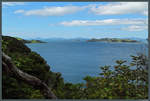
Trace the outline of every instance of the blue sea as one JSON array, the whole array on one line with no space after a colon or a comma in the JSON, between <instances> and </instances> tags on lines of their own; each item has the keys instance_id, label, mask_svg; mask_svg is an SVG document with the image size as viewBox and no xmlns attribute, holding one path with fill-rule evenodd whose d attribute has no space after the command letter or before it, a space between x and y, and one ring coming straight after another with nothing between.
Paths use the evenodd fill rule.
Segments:
<instances>
[{"instance_id":1,"label":"blue sea","mask_svg":"<svg viewBox=\"0 0 150 101\"><path fill-rule=\"evenodd\" d=\"M60 72L65 82L78 83L82 83L85 81L82 79L88 75L91 76L98 76L101 71L100 68L101 66L110 65L116 65L115 61L118 60L127 60L127 64L131 62L131 58L130 55L135 55L139 53L142 53L147 54L147 45L143 43L118 43L98 42L94 42L76 41L50 41L52 42L44 43L40 43L26 44L31 50L36 52L42 56L47 62L50 66L51 67L50 70L54 72Z\"/></svg>"}]
</instances>

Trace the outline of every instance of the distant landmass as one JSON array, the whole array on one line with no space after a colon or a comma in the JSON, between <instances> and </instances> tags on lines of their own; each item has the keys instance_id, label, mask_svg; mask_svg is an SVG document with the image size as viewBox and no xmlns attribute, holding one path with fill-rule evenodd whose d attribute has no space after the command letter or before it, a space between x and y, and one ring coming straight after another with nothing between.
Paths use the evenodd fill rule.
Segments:
<instances>
[{"instance_id":1,"label":"distant landmass","mask_svg":"<svg viewBox=\"0 0 150 101\"><path fill-rule=\"evenodd\" d=\"M26 40L21 38L15 37L16 39L22 41L24 43L46 43L46 42L39 40Z\"/></svg>"},{"instance_id":2,"label":"distant landmass","mask_svg":"<svg viewBox=\"0 0 150 101\"><path fill-rule=\"evenodd\" d=\"M143 39L145 38L142 38L131 37L129 38L123 38L125 39L136 40L143 43L148 43L148 39L147 38Z\"/></svg>"},{"instance_id":3,"label":"distant landmass","mask_svg":"<svg viewBox=\"0 0 150 101\"><path fill-rule=\"evenodd\" d=\"M40 40L48 42L59 41L72 41L76 42L81 41L85 41L89 39L87 38L44 38L46 39L42 38L44 39L40 38L39 37Z\"/></svg>"},{"instance_id":4,"label":"distant landmass","mask_svg":"<svg viewBox=\"0 0 150 101\"><path fill-rule=\"evenodd\" d=\"M103 38L99 39L93 38L89 40L86 41L89 42L128 42L135 43L140 42L140 41L128 39L124 39L114 38Z\"/></svg>"},{"instance_id":5,"label":"distant landmass","mask_svg":"<svg viewBox=\"0 0 150 101\"><path fill-rule=\"evenodd\" d=\"M92 39L88 38L79 38L81 37L75 38L69 38L71 39L65 38L42 38L28 39L24 39L16 37L14 38L18 38L16 39L20 40L24 43L44 43L56 41L66 41L81 42L121 42L136 43L147 43L147 39L137 38L132 37L124 38L90 38Z\"/></svg>"},{"instance_id":6,"label":"distant landmass","mask_svg":"<svg viewBox=\"0 0 150 101\"><path fill-rule=\"evenodd\" d=\"M59 38L41 38L29 39L32 40L40 40L46 42L61 41L69 41L80 42L78 41L82 42L80 41L85 42L96 42L100 41L111 42L138 42L147 43L147 39L141 38L132 37L118 38L85 38L81 37L73 38L61 38L57 37ZM29 40L28 38L27 40Z\"/></svg>"}]
</instances>

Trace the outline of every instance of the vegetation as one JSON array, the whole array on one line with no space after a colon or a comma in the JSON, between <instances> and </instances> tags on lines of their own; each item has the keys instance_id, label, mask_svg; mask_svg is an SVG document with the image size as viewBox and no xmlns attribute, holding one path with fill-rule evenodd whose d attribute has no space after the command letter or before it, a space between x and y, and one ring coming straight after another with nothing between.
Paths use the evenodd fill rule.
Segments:
<instances>
[{"instance_id":1,"label":"vegetation","mask_svg":"<svg viewBox=\"0 0 150 101\"><path fill-rule=\"evenodd\" d=\"M6 54L11 57L13 62L18 68L27 73L31 75L35 76L44 82L49 86L52 88L57 88L57 83L58 81L63 82L63 78L58 74L60 73L55 73L50 71L50 66L47 65L45 60L38 54L34 52L33 52L21 41L19 41L15 38L3 36L2 39L2 51ZM2 82L3 87L2 88L3 98L27 99L28 98L44 98L42 94L40 94L40 91L35 89L31 86L23 82L21 82L7 74L7 72L3 72Z\"/></svg>"},{"instance_id":2,"label":"vegetation","mask_svg":"<svg viewBox=\"0 0 150 101\"><path fill-rule=\"evenodd\" d=\"M135 40L126 39L112 38L104 38L98 39L92 38L94 39L87 40L87 42L139 42Z\"/></svg>"},{"instance_id":3,"label":"vegetation","mask_svg":"<svg viewBox=\"0 0 150 101\"><path fill-rule=\"evenodd\" d=\"M100 68L101 70L100 74L96 77L87 76L83 79L87 82L83 84L79 84L65 83L64 82L63 78L61 77L61 73L55 73L51 71L50 66L48 66L46 62L40 55L35 52L33 52L21 41L15 38L6 36L2 36L2 51L6 54L12 58L12 62L20 69L24 72L25 72L38 78L44 82L51 88L52 88L53 93L60 99L147 99L148 97L148 73L147 69L148 67L147 62L147 58L145 55L141 54L137 56L130 56L132 57L132 61L130 65L125 65L126 61L121 60L117 60L115 66L105 66ZM42 99L46 98L40 93L40 91L29 85L13 77L3 70L2 81L2 97L5 99Z\"/></svg>"},{"instance_id":4,"label":"vegetation","mask_svg":"<svg viewBox=\"0 0 150 101\"><path fill-rule=\"evenodd\" d=\"M137 57L133 56L133 64L130 65L138 65L138 68L132 70L130 66L124 65L125 61L116 61L117 65L113 67L113 70L108 66L101 67L102 73L100 73L100 77L91 77L87 76L85 79L87 83L86 91L87 95L87 98L97 98L108 99L106 98L113 99L139 99L148 98L148 75L147 71L143 67L143 63L141 64L135 64L135 63L140 60L136 60L141 58L141 56ZM95 89L97 90L94 90Z\"/></svg>"}]
</instances>

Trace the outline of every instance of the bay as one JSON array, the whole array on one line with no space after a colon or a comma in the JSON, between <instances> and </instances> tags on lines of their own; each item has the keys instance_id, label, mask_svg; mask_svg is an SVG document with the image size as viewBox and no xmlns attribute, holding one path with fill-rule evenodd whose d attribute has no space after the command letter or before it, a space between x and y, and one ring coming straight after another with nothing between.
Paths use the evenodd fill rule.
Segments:
<instances>
[{"instance_id":1,"label":"bay","mask_svg":"<svg viewBox=\"0 0 150 101\"><path fill-rule=\"evenodd\" d=\"M127 64L131 62L131 58L130 55L135 55L139 53L142 53L147 54L147 45L143 43L118 43L98 42L94 42L76 41L50 41L52 42L44 43L38 43L26 44L31 50L36 52L42 56L47 62L50 66L51 67L50 70L52 70L54 72L60 72L65 82L78 83L82 83L85 81L82 79L88 75L91 76L99 76L97 75L101 72L100 68L101 66L110 65L115 65L115 61L118 60L127 60Z\"/></svg>"}]
</instances>

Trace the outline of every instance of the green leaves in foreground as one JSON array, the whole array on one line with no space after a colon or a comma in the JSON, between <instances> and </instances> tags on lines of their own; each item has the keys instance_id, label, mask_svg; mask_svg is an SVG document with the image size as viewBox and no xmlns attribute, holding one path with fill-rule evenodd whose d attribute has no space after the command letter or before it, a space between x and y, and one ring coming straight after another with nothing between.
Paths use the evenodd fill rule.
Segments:
<instances>
[{"instance_id":1,"label":"green leaves in foreground","mask_svg":"<svg viewBox=\"0 0 150 101\"><path fill-rule=\"evenodd\" d=\"M146 61L146 59L146 58L142 58L145 56L136 56L136 61L133 57L133 63L136 63L140 61L140 63L138 63L138 67L133 67L136 69L132 69L132 67L124 64L127 62L120 60L115 62L118 64L110 68L110 66L107 66L101 67L102 72L101 72L99 77L92 77L88 76L85 78L86 82L86 86L85 90L87 95L86 97L89 99L144 99L148 98L148 73L146 69L144 68L148 65L143 63L144 62ZM143 62L142 63L141 60L142 59ZM144 59L145 59L145 61L143 61Z\"/></svg>"}]
</instances>

